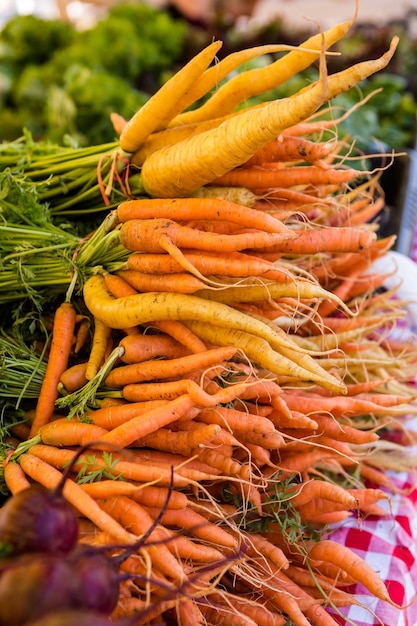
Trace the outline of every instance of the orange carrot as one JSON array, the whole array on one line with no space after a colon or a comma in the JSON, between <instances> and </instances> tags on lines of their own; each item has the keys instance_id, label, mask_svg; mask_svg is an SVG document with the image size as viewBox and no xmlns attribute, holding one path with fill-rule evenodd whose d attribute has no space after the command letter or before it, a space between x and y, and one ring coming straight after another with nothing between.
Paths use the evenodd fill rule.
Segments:
<instances>
[{"instance_id":1,"label":"orange carrot","mask_svg":"<svg viewBox=\"0 0 417 626\"><path fill-rule=\"evenodd\" d=\"M189 379L182 379L177 381L173 381L156 383L146 383L125 385L123 389L123 397L130 402L134 403L159 399L166 401L176 398L183 394L189 394L193 399L196 405L203 407L208 407L229 402L233 400L233 394L237 397L242 393L245 385L239 385L239 389L234 385L218 393L218 402L214 401L212 396L193 380ZM224 403L220 397L222 392Z\"/></svg>"},{"instance_id":2,"label":"orange carrot","mask_svg":"<svg viewBox=\"0 0 417 626\"><path fill-rule=\"evenodd\" d=\"M63 446L67 447L72 446L82 446L91 442L97 441L109 431L96 425L81 421L75 418L68 420L65 416L59 419L56 419L41 427L38 432L39 442L47 445L60 447Z\"/></svg>"},{"instance_id":3,"label":"orange carrot","mask_svg":"<svg viewBox=\"0 0 417 626\"><path fill-rule=\"evenodd\" d=\"M118 298L136 294L137 290L130 285L121 277L115 274L109 273L104 273L104 281L107 288L110 293L116 298Z\"/></svg>"},{"instance_id":4,"label":"orange carrot","mask_svg":"<svg viewBox=\"0 0 417 626\"><path fill-rule=\"evenodd\" d=\"M151 334L128 335L120 340L119 345L123 350L121 357L121 361L126 364L137 363L156 358L165 358L169 359L181 357L188 353L187 349L174 339L166 335L158 334Z\"/></svg>"},{"instance_id":5,"label":"orange carrot","mask_svg":"<svg viewBox=\"0 0 417 626\"><path fill-rule=\"evenodd\" d=\"M208 618L213 626L226 623L235 626L285 626L286 620L282 614L269 610L262 602L240 596L234 593L222 594L214 592L209 595L216 604L216 608L204 607L202 609L204 613Z\"/></svg>"},{"instance_id":6,"label":"orange carrot","mask_svg":"<svg viewBox=\"0 0 417 626\"><path fill-rule=\"evenodd\" d=\"M279 281L291 281L296 279L289 270L280 267L276 264L270 263L255 256L239 252L224 252L220 255L214 252L206 251L190 251L184 253L185 259L204 275L222 275L239 277L256 276ZM154 274L176 272L182 271L182 266L168 254L132 253L127 260L127 268Z\"/></svg>"},{"instance_id":7,"label":"orange carrot","mask_svg":"<svg viewBox=\"0 0 417 626\"><path fill-rule=\"evenodd\" d=\"M207 445L212 442L221 430L219 426L214 424L206 425L204 429L198 429L187 431L174 432L164 428L160 428L156 431L138 440L134 445L142 446L159 450L163 450L191 457L195 448L198 448Z\"/></svg>"},{"instance_id":8,"label":"orange carrot","mask_svg":"<svg viewBox=\"0 0 417 626\"><path fill-rule=\"evenodd\" d=\"M78 354L86 344L89 338L90 325L90 321L88 317L84 316L81 321L80 321L76 335L76 342L74 348L74 354Z\"/></svg>"},{"instance_id":9,"label":"orange carrot","mask_svg":"<svg viewBox=\"0 0 417 626\"><path fill-rule=\"evenodd\" d=\"M134 461L125 461L112 452L112 457L118 461L111 466L96 450L93 455L82 455L74 468L76 472L88 466L91 471L102 470L112 474L116 477L121 477L127 480L141 482L154 482L164 486L170 485L172 477L169 464L165 468L160 465L145 464ZM31 448L31 455L35 456L49 464L61 469L72 459L75 454L73 450L48 446L41 444L34 444ZM173 481L175 487L184 487L189 486L190 480L174 471Z\"/></svg>"},{"instance_id":10,"label":"orange carrot","mask_svg":"<svg viewBox=\"0 0 417 626\"><path fill-rule=\"evenodd\" d=\"M379 437L377 433L371 430L361 430L334 418L329 415L321 414L318 413L313 416L317 424L317 429L320 433L333 438L353 444L359 444L370 443L379 439Z\"/></svg>"},{"instance_id":11,"label":"orange carrot","mask_svg":"<svg viewBox=\"0 0 417 626\"><path fill-rule=\"evenodd\" d=\"M267 418L261 416L255 415L250 412L240 411L236 409L220 406L204 408L200 411L196 419L207 424L217 424L231 429L235 434L240 431L245 432L262 434L275 432L274 424Z\"/></svg>"},{"instance_id":12,"label":"orange carrot","mask_svg":"<svg viewBox=\"0 0 417 626\"><path fill-rule=\"evenodd\" d=\"M271 542L260 534L254 533L249 533L244 539L245 546L247 546L247 551L250 556L257 557L261 555L266 558L269 562L273 563L277 568L286 570L289 566L290 562L282 549Z\"/></svg>"},{"instance_id":13,"label":"orange carrot","mask_svg":"<svg viewBox=\"0 0 417 626\"><path fill-rule=\"evenodd\" d=\"M175 220L180 222L192 220L218 220L224 222L230 221L237 224L243 228L252 228L271 233L282 233L288 230L280 221L267 214L221 198L206 198L186 197L188 198L142 199L126 201L120 204L116 210L117 217L120 222L124 222L134 219L143 219L159 218Z\"/></svg>"},{"instance_id":14,"label":"orange carrot","mask_svg":"<svg viewBox=\"0 0 417 626\"><path fill-rule=\"evenodd\" d=\"M233 169L213 181L215 185L234 186L245 186L251 190L259 190L264 188L287 187L291 187L303 185L312 185L316 186L323 185L348 183L361 175L361 172L352 168L324 168L313 165L309 166L290 166L267 168L265 166L259 167L244 167L237 169Z\"/></svg>"},{"instance_id":15,"label":"orange carrot","mask_svg":"<svg viewBox=\"0 0 417 626\"><path fill-rule=\"evenodd\" d=\"M229 347L213 348L203 353L193 354L171 359L161 360L156 360L152 359L147 361L137 363L133 363L114 368L105 379L106 386L113 387L122 387L127 384L138 383L144 381L149 381L167 378L173 378L186 376L196 370L208 368L229 360L236 354L237 349Z\"/></svg>"},{"instance_id":16,"label":"orange carrot","mask_svg":"<svg viewBox=\"0 0 417 626\"><path fill-rule=\"evenodd\" d=\"M277 233L270 233L262 231L232 235L220 235L213 233L200 231L186 226L182 226L170 219L158 218L150 219L132 219L123 223L120 232L120 242L124 247L133 252L137 251L159 253L166 251L171 253L172 246L188 248L194 248L199 250L224 252L237 251L247 248L253 249L270 247L277 245L289 239L294 239L295 235L289 231Z\"/></svg>"},{"instance_id":17,"label":"orange carrot","mask_svg":"<svg viewBox=\"0 0 417 626\"><path fill-rule=\"evenodd\" d=\"M207 623L195 599L191 597L186 597L178 602L176 607L176 611L178 622L182 626L203 626Z\"/></svg>"},{"instance_id":18,"label":"orange carrot","mask_svg":"<svg viewBox=\"0 0 417 626\"><path fill-rule=\"evenodd\" d=\"M51 344L45 376L42 383L36 407L34 419L31 426L30 437L35 436L41 426L47 423L50 419L54 411L56 401L58 397L58 386L60 377L68 366L68 360L71 352L76 320L76 313L73 306L70 302L64 301L57 309L55 313Z\"/></svg>"},{"instance_id":19,"label":"orange carrot","mask_svg":"<svg viewBox=\"0 0 417 626\"><path fill-rule=\"evenodd\" d=\"M244 165L245 168L263 164L267 162L282 161L292 161L301 160L312 163L321 159L329 155L333 147L333 142L326 142L312 141L304 138L282 133L255 153Z\"/></svg>"},{"instance_id":20,"label":"orange carrot","mask_svg":"<svg viewBox=\"0 0 417 626\"><path fill-rule=\"evenodd\" d=\"M121 404L112 404L109 406L102 406L98 409L86 412L85 417L98 426L110 430L132 418L147 412L152 409L166 405L168 400L160 400L152 400L140 402L125 402Z\"/></svg>"},{"instance_id":21,"label":"orange carrot","mask_svg":"<svg viewBox=\"0 0 417 626\"><path fill-rule=\"evenodd\" d=\"M202 515L188 507L183 509L168 509L164 512L161 520L163 524L169 527L175 527L193 535L215 546L220 546L232 549L237 551L238 545L238 540L228 531L210 522ZM148 509L151 516L155 518L158 514L158 509Z\"/></svg>"},{"instance_id":22,"label":"orange carrot","mask_svg":"<svg viewBox=\"0 0 417 626\"><path fill-rule=\"evenodd\" d=\"M99 503L102 510L112 517L125 528L129 528L136 536L140 536L149 531L153 524L153 518L147 513L146 509L126 496L121 495L116 497L106 498ZM149 554L153 563L160 572L175 580L181 580L184 576L184 572L180 561L173 557L163 542L165 536L163 530L157 526L152 532L149 538L150 542L154 541L158 542L158 546L147 542L142 550L146 550Z\"/></svg>"},{"instance_id":23,"label":"orange carrot","mask_svg":"<svg viewBox=\"0 0 417 626\"><path fill-rule=\"evenodd\" d=\"M78 363L68 368L61 374L58 386L60 393L71 393L79 389L87 383L86 373L87 367L87 362L81 362L83 363Z\"/></svg>"},{"instance_id":24,"label":"orange carrot","mask_svg":"<svg viewBox=\"0 0 417 626\"><path fill-rule=\"evenodd\" d=\"M145 506L161 509L164 505L168 508L185 508L187 505L187 499L186 495L180 492L166 488L146 485L142 485L124 480L103 479L93 482L88 482L80 484L83 490L95 499L103 499L123 495L128 496L137 502Z\"/></svg>"},{"instance_id":25,"label":"orange carrot","mask_svg":"<svg viewBox=\"0 0 417 626\"><path fill-rule=\"evenodd\" d=\"M359 583L363 585L376 597L385 601L391 602L387 589L384 582L371 566L351 549L330 539L328 539L312 544L308 552L308 558L320 561L328 561L336 564L344 570Z\"/></svg>"},{"instance_id":26,"label":"orange carrot","mask_svg":"<svg viewBox=\"0 0 417 626\"><path fill-rule=\"evenodd\" d=\"M175 340L186 348L189 352L194 353L204 352L206 349L204 342L181 322L177 320L160 320L151 322L153 326L170 336Z\"/></svg>"},{"instance_id":27,"label":"orange carrot","mask_svg":"<svg viewBox=\"0 0 417 626\"><path fill-rule=\"evenodd\" d=\"M7 463L3 464L3 478L9 492L13 495L25 489L29 488L31 484L22 468L19 463L9 460Z\"/></svg>"},{"instance_id":28,"label":"orange carrot","mask_svg":"<svg viewBox=\"0 0 417 626\"><path fill-rule=\"evenodd\" d=\"M152 274L140 272L136 270L119 270L116 274L122 278L138 292L155 291L186 293L194 293L208 286L196 277L187 272L180 272L165 274Z\"/></svg>"},{"instance_id":29,"label":"orange carrot","mask_svg":"<svg viewBox=\"0 0 417 626\"><path fill-rule=\"evenodd\" d=\"M376 235L373 231L346 227L334 228L317 228L305 229L299 232L297 237L290 241L279 243L275 249L284 254L314 254L320 252L356 252L368 247L376 240Z\"/></svg>"},{"instance_id":30,"label":"orange carrot","mask_svg":"<svg viewBox=\"0 0 417 626\"><path fill-rule=\"evenodd\" d=\"M120 448L124 448L130 445L135 441L179 419L194 407L194 401L187 393L171 401L166 405L156 408L136 417L131 418L130 420L121 424L100 437L100 445L110 445L115 449Z\"/></svg>"},{"instance_id":31,"label":"orange carrot","mask_svg":"<svg viewBox=\"0 0 417 626\"><path fill-rule=\"evenodd\" d=\"M66 480L63 491L64 497L84 516L92 521L99 528L113 536L116 541L130 544L136 542L136 536L128 531L103 511L91 497L76 483L69 478ZM54 489L62 478L62 473L50 464L39 457L32 454L34 446L32 446L31 453L27 452L19 456L19 462L24 472L32 479L50 489Z\"/></svg>"}]
</instances>

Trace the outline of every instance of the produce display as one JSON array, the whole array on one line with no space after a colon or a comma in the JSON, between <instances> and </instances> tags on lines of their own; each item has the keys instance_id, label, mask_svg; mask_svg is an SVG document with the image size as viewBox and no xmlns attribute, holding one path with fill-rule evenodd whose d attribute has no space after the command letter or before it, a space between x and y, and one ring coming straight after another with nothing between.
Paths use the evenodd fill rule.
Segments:
<instances>
[{"instance_id":1,"label":"produce display","mask_svg":"<svg viewBox=\"0 0 417 626\"><path fill-rule=\"evenodd\" d=\"M0 626L147 625L332 626L353 623L344 617L346 607L359 607L373 620L369 597L403 614L416 598L400 601L384 577L338 535L345 524L390 519L385 505L399 493L395 477L414 472L417 357L415 338L401 335L407 307L396 288L386 288L387 275L373 267L394 247L395 236L379 237L378 218L385 207L380 178L392 155L379 154L383 166L371 169L367 157L341 125L362 103L343 111L332 102L389 65L399 43L397 36L380 56L329 73L327 61L335 44L348 37L355 17L297 45L264 44L221 56L222 40L210 42L160 87L130 118L115 110L110 117L117 141L78 147L36 139L27 129L20 138L0 145L1 458L0 559ZM283 85L317 62L317 77L287 96L253 104L251 99ZM269 64L242 70L243 65L270 51L281 55ZM378 613L373 623L385 623Z\"/></svg>"}]
</instances>

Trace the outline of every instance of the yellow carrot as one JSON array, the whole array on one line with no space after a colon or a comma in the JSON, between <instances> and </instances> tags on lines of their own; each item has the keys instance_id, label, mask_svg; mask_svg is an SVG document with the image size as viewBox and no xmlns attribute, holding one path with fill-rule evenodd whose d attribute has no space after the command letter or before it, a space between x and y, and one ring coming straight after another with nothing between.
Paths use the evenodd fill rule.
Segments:
<instances>
[{"instance_id":1,"label":"yellow carrot","mask_svg":"<svg viewBox=\"0 0 417 626\"><path fill-rule=\"evenodd\" d=\"M179 96L186 93L196 80L212 61L215 55L222 45L221 40L212 43L194 57L156 92L135 114L124 127L120 136L120 148L127 153L133 153L151 133L171 119L171 110L175 105Z\"/></svg>"},{"instance_id":2,"label":"yellow carrot","mask_svg":"<svg viewBox=\"0 0 417 626\"><path fill-rule=\"evenodd\" d=\"M304 351L278 330L274 331L271 327L259 320L238 311L224 304L184 294L156 292L151 292L115 299L106 290L103 278L97 275L89 278L84 287L84 299L87 307L93 315L101 319L112 328L124 328L154 320L168 319L195 320L208 323L213 325L245 332L265 339L265 348L271 343L274 347L282 346L292 350L299 350L300 354ZM330 385L332 389L344 393L345 387L341 382L323 370L322 384ZM277 374L283 374L278 364L273 367ZM295 377L299 377L295 363L292 371ZM234 343L236 338L231 337L231 346L240 347ZM311 371L306 379L311 381ZM274 357L279 361L279 354ZM274 350L270 348L273 355Z\"/></svg>"},{"instance_id":3,"label":"yellow carrot","mask_svg":"<svg viewBox=\"0 0 417 626\"><path fill-rule=\"evenodd\" d=\"M220 87L210 99L201 107L191 112L187 112L174 118L171 122L172 126L191 123L216 117L232 112L236 106L253 96L277 87L299 72L307 68L316 60L323 48L328 48L343 37L348 31L356 19L357 10L351 20L338 24L322 34L314 35L301 44L298 48L292 51L268 66L254 69L239 74ZM204 81L202 76L199 81Z\"/></svg>"},{"instance_id":4,"label":"yellow carrot","mask_svg":"<svg viewBox=\"0 0 417 626\"><path fill-rule=\"evenodd\" d=\"M331 98L346 91L359 82L385 67L389 62L398 43L398 38L394 36L389 50L378 59L359 63L342 72L334 74L328 80L324 62L321 63L320 79L307 88L298 92L293 96L268 102L265 106L249 108L238 115L231 117L215 128L156 151L145 160L142 169L142 183L148 195L156 197L183 197L193 193L202 186L212 182L230 170L243 164L261 148L287 128L307 119L323 104Z\"/></svg>"}]
</instances>

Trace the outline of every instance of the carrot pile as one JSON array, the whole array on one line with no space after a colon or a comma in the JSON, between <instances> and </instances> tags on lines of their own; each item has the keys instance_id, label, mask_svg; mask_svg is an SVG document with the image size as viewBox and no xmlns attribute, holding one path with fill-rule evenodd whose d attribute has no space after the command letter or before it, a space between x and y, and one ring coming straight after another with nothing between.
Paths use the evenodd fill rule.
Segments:
<instances>
[{"instance_id":1,"label":"carrot pile","mask_svg":"<svg viewBox=\"0 0 417 626\"><path fill-rule=\"evenodd\" d=\"M409 469L406 448L414 442L406 418L416 412L414 381L417 357L414 343L401 341L391 332L404 317L404 303L382 288L386 276L372 272L372 263L393 247L394 238L378 239L376 217L385 204L377 173L358 167L348 138L338 137L338 118L326 122L317 112L324 103L389 63L397 42L380 58L327 77L325 51L346 33L352 21L316 36L267 67L240 74L225 82L201 107L185 111L255 51L241 51L208 68L221 44L215 41L166 84L121 130L120 150L140 171L147 197L125 200L105 218L116 247L125 249L125 258L96 267L86 278L81 293L73 292L55 313L48 362L37 405L26 425L15 426L14 434L20 441L7 466L19 465L22 472L4 472L11 494L33 480L51 488L79 447L90 443L90 450L79 457L63 492L79 512L82 543L98 545L132 543L132 537L150 533L143 548L124 562L122 570L136 576L121 583L119 601L112 618L137 614L137 625L154 623L259 625L335 626L339 607L361 602L348 589L358 581L375 597L393 603L381 577L351 550L332 541L331 526L354 516L387 515L384 505L395 489L386 469ZM238 106L320 59L320 79L288 99L242 109ZM397 440L390 448L389 434Z\"/></svg>"}]
</instances>

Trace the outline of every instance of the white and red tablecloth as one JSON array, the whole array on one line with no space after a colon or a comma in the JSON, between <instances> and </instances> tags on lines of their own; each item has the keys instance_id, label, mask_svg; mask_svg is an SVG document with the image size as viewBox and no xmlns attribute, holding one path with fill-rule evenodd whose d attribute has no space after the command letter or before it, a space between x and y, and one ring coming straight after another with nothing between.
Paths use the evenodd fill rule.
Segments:
<instances>
[{"instance_id":1,"label":"white and red tablecloth","mask_svg":"<svg viewBox=\"0 0 417 626\"><path fill-rule=\"evenodd\" d=\"M352 549L369 563L380 575L387 585L392 601L405 608L399 609L370 595L368 591L360 585L356 585L350 589L363 605L339 609L342 616L333 613L335 620L343 626L354 624L358 626L417 626L417 445L408 450L411 459L415 459L416 472L387 472L400 493L390 494L390 499L381 501L380 506L386 510L386 517L370 517L361 521L351 518L333 531L331 538ZM399 325L396 330L403 338L417 338L417 264L411 259L397 252L391 252L385 257L376 262L370 271L393 272L386 282L387 289L399 284L396 296L407 303L407 316ZM409 426L411 430L417 431L417 418L409 418ZM416 234L416 259L417 257L417 232Z\"/></svg>"}]
</instances>

